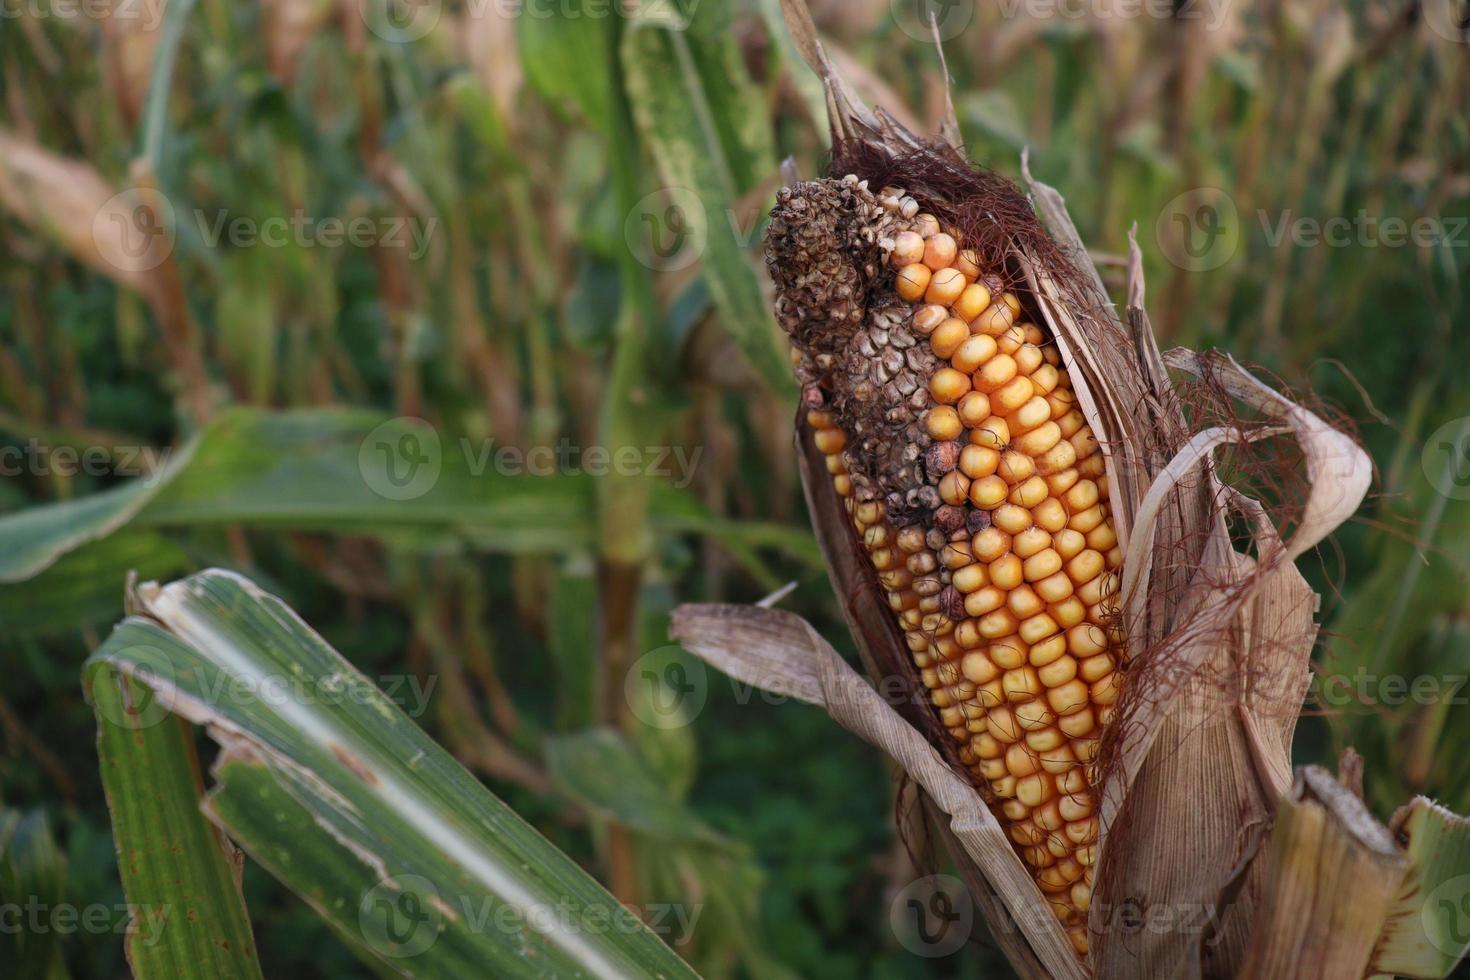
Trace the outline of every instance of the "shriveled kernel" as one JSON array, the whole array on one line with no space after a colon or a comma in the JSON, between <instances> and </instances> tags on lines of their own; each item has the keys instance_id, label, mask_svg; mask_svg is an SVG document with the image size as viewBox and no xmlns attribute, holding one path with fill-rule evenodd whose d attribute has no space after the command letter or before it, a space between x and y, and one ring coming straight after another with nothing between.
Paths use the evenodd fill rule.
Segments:
<instances>
[{"instance_id":1,"label":"shriveled kernel","mask_svg":"<svg viewBox=\"0 0 1470 980\"><path fill-rule=\"evenodd\" d=\"M907 266L900 270L895 280L895 289L901 298L908 301L916 301L923 297L932 277L932 272L926 265L915 263Z\"/></svg>"},{"instance_id":2,"label":"shriveled kernel","mask_svg":"<svg viewBox=\"0 0 1470 980\"><path fill-rule=\"evenodd\" d=\"M955 268L940 268L932 274L924 294L925 302L948 306L958 299L967 284L964 275Z\"/></svg>"}]
</instances>

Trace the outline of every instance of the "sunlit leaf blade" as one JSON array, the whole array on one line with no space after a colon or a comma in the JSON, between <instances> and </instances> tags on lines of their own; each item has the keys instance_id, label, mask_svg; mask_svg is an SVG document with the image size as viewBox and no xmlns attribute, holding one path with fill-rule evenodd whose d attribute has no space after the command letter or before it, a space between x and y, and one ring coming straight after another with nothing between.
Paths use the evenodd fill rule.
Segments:
<instances>
[{"instance_id":1,"label":"sunlit leaf blade","mask_svg":"<svg viewBox=\"0 0 1470 980\"><path fill-rule=\"evenodd\" d=\"M481 976L691 976L686 965L591 878L486 789L284 604L235 574L211 570L162 588L147 586L138 596L150 618L133 617L120 624L92 660L114 665L152 687L172 709L208 729L223 748L220 799L207 805L229 830L238 821L242 845L333 919L333 928L366 957L421 976L464 976L463 963L476 962ZM360 863L362 869L336 869L329 879L337 894L312 895L313 871L283 866L284 847L324 849ZM277 786L268 795L295 802L278 822L257 802L236 795L266 777ZM302 839L303 813L310 816L316 836Z\"/></svg>"},{"instance_id":2,"label":"sunlit leaf blade","mask_svg":"<svg viewBox=\"0 0 1470 980\"><path fill-rule=\"evenodd\" d=\"M101 660L93 660L86 670L87 689L97 719L99 760L117 848L119 869L132 917L126 948L129 962L137 980L169 977L261 978L254 941L239 884L238 853L200 813L200 787L190 731L154 698L153 692Z\"/></svg>"}]
</instances>

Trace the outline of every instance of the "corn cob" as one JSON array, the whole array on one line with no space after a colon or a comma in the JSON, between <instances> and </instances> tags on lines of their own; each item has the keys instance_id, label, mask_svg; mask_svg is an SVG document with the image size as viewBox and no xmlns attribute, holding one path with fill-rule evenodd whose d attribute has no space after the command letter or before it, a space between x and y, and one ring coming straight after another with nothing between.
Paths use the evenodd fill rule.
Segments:
<instances>
[{"instance_id":1,"label":"corn cob","mask_svg":"<svg viewBox=\"0 0 1470 980\"><path fill-rule=\"evenodd\" d=\"M1096 766L1101 731L1113 714L1123 653L1113 602L1122 555L1111 521L1103 453L1078 406L1066 368L1047 331L1025 318L1023 303L959 236L896 187L874 194L855 175L783 187L768 230L768 264L777 288L776 317L794 342L793 359L810 430L904 635L915 667L962 763L972 771L1080 954L1088 948L1086 926L1098 835Z\"/></svg>"}]
</instances>

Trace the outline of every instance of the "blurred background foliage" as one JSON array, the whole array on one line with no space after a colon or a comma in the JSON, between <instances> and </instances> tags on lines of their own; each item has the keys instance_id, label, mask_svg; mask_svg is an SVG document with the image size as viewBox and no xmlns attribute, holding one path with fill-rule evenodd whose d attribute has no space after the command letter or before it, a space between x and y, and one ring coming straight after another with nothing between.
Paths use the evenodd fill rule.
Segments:
<instances>
[{"instance_id":1,"label":"blurred background foliage","mask_svg":"<svg viewBox=\"0 0 1470 980\"><path fill-rule=\"evenodd\" d=\"M120 610L126 571L163 580L212 564L237 568L283 597L371 677L417 681L419 721L515 808L627 900L685 902L702 915L677 948L708 976L947 976L998 963L983 947L929 960L906 952L888 925L890 901L916 874L890 828L894 779L882 760L810 708L772 704L710 675L702 709L671 725L660 706L696 665L665 645L666 614L680 600L751 600L794 580L787 604L846 644L805 518L789 443L793 400L759 262L759 231L785 156L815 174L826 150L820 90L792 51L776 0L418 2L370 0L111 0L83 6L39 1L0 9L0 442L7 465L0 484L0 880L9 892L108 905L119 924L122 901L78 668ZM1470 69L1459 2L1290 0L1140 5L1006 1L937 5L958 116L973 160L1015 176L1025 147L1037 177L1059 188L1114 286L1136 222L1162 345L1222 346L1353 418L1379 469L1374 496L1354 522L1303 564L1324 598L1319 690L1298 738L1300 761L1332 761L1346 744L1366 755L1370 803L1383 817L1415 791L1470 810L1469 673L1470 446L1466 274L1470 266ZM915 0L821 0L812 5L833 57L869 100L932 132L944 105L944 81ZM697 462L690 482L647 475L474 474L459 441L478 446L677 447ZM359 968L297 900L252 866L245 880L266 975L337 977ZM430 493L400 502L373 493L359 468L359 447L376 425L397 415L428 419L443 445L444 472ZM119 933L48 936L50 975L124 976ZM1278 235L1282 226L1358 217L1437 222L1438 238L1395 244L1371 229L1332 246ZM105 230L114 220L167 229L163 253L118 255ZM359 218L374 230L362 242L327 242L321 223ZM308 231L269 241L234 232L295 219ZM1202 263L1187 234L1227 235ZM1174 218L1198 187L1216 207ZM67 467L67 447L97 464Z\"/></svg>"}]
</instances>

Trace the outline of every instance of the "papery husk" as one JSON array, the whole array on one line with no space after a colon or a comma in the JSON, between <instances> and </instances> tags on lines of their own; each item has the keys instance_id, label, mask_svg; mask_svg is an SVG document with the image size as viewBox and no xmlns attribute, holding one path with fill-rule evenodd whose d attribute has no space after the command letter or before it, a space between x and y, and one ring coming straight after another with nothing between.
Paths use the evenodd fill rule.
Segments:
<instances>
[{"instance_id":1,"label":"papery husk","mask_svg":"<svg viewBox=\"0 0 1470 980\"><path fill-rule=\"evenodd\" d=\"M1412 863L1396 844L1392 834L1370 814L1359 797L1318 766L1303 767L1278 809L1264 878L1259 913L1267 928L1259 929L1238 975L1244 980L1269 980L1280 977L1328 979L1365 976L1377 940Z\"/></svg>"},{"instance_id":2,"label":"papery husk","mask_svg":"<svg viewBox=\"0 0 1470 980\"><path fill-rule=\"evenodd\" d=\"M1022 166L1032 201L1057 250L1031 236L1017 236L1010 256L1061 350L1082 410L1105 452L1114 526L1125 555L1122 609L1129 656L1116 719L1103 734L1100 861L1091 902L1089 970L1098 977L1234 976L1243 962L1266 871L1258 857L1280 799L1291 787L1290 745L1308 679L1318 600L1291 562L1351 515L1366 492L1371 469L1365 452L1319 417L1266 387L1228 357L1177 351L1162 357L1148 325L1139 250L1132 244L1126 322L1118 317L1057 192L1032 178L1024 156ZM874 682L890 683L896 673L919 695L904 699L904 718L957 773L964 773L913 675L909 654L824 469L801 417L796 422L808 505L839 600ZM1310 485L1296 533L1284 543L1262 505L1218 481L1211 452L1220 446L1285 436L1297 440ZM858 141L895 155L947 153L942 144L918 138L885 114L862 105L825 56L799 0L782 0L796 44L825 85L834 146ZM1266 419L1192 433L1168 367L1196 374L1223 405L1240 400ZM983 906L1014 901L1004 890L1031 880L1013 850L979 852L963 848L954 856ZM1062 932L1054 920L992 931L1017 970L1029 976ZM1254 536L1250 555L1237 553L1226 526L1229 513L1239 514ZM682 611L676 638L687 641L695 613ZM838 720L879 744L861 717ZM1135 929L1134 910L1148 917Z\"/></svg>"}]
</instances>

